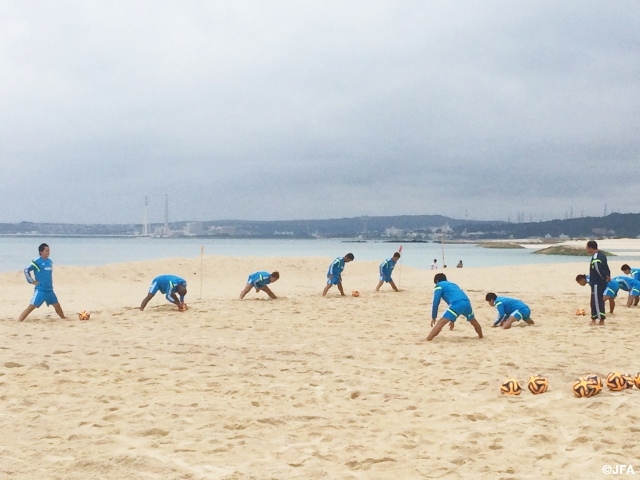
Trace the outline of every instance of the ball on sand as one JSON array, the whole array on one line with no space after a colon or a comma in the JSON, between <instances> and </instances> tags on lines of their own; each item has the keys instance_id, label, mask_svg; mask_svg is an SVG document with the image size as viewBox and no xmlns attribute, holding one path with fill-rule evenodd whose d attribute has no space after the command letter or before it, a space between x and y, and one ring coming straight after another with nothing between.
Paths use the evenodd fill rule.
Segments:
<instances>
[{"instance_id":1,"label":"ball on sand","mask_svg":"<svg viewBox=\"0 0 640 480\"><path fill-rule=\"evenodd\" d=\"M545 393L548 389L549 384L547 379L539 375L531 376L528 382L527 386L529 390L532 394L538 394Z\"/></svg>"},{"instance_id":2,"label":"ball on sand","mask_svg":"<svg viewBox=\"0 0 640 480\"><path fill-rule=\"evenodd\" d=\"M85 321L90 319L90 312L86 311L82 311L78 313L79 320Z\"/></svg>"},{"instance_id":3,"label":"ball on sand","mask_svg":"<svg viewBox=\"0 0 640 480\"><path fill-rule=\"evenodd\" d=\"M504 381L501 386L500 390L502 394L507 395L520 395L522 388L519 382L515 378L511 378Z\"/></svg>"}]
</instances>

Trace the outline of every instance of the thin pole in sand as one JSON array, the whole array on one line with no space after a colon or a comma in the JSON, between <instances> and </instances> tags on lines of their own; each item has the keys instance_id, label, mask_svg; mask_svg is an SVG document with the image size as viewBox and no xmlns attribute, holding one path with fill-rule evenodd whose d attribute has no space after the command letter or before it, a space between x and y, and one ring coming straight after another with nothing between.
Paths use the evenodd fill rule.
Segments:
<instances>
[{"instance_id":1,"label":"thin pole in sand","mask_svg":"<svg viewBox=\"0 0 640 480\"><path fill-rule=\"evenodd\" d=\"M443 269L446 264L445 261L444 244L444 232L442 232L441 242L442 246L442 267Z\"/></svg>"},{"instance_id":2,"label":"thin pole in sand","mask_svg":"<svg viewBox=\"0 0 640 480\"><path fill-rule=\"evenodd\" d=\"M200 294L199 298L201 301L202 297L202 293L203 277L203 261L204 247L205 246L201 245L201 255L200 274Z\"/></svg>"},{"instance_id":3,"label":"thin pole in sand","mask_svg":"<svg viewBox=\"0 0 640 480\"><path fill-rule=\"evenodd\" d=\"M399 276L398 287L401 283L401 273L402 271L401 266L400 264L399 272ZM403 252L402 251L402 243L399 247L398 252L399 253ZM399 258L398 261L400 260Z\"/></svg>"}]
</instances>

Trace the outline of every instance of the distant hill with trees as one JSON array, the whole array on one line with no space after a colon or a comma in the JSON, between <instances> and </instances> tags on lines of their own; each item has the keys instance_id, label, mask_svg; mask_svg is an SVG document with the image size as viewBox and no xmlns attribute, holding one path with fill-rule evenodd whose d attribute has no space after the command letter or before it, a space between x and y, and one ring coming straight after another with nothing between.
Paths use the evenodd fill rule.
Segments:
<instances>
[{"instance_id":1,"label":"distant hill with trees","mask_svg":"<svg viewBox=\"0 0 640 480\"><path fill-rule=\"evenodd\" d=\"M604 217L586 217L542 222L514 223L499 221L471 221L436 215L367 216L348 218L313 220L266 221L227 220L196 222L183 221L170 223L171 230L181 232L190 224L197 223L200 228L199 236L245 237L272 238L284 236L290 238L332 237L341 238L381 238L389 228L397 230L399 236L421 237L444 231L448 238L485 239L523 238L550 236L556 238L564 235L572 238L589 237L640 237L640 214L625 214L613 213ZM21 222L0 224L0 235L24 235L28 234L49 235L139 235L143 227L139 224L76 224ZM151 224L152 230L161 228L163 224Z\"/></svg>"}]
</instances>

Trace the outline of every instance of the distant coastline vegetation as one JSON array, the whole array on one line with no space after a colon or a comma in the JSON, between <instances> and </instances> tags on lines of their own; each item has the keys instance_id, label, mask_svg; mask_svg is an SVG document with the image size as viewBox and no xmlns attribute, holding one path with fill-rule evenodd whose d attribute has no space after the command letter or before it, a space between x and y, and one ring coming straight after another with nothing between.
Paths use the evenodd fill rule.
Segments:
<instances>
[{"instance_id":1,"label":"distant coastline vegetation","mask_svg":"<svg viewBox=\"0 0 640 480\"><path fill-rule=\"evenodd\" d=\"M527 248L519 244L508 242L480 242L479 245L480 247L492 249L520 249Z\"/></svg>"},{"instance_id":2,"label":"distant coastline vegetation","mask_svg":"<svg viewBox=\"0 0 640 480\"><path fill-rule=\"evenodd\" d=\"M563 245L555 245L557 246L552 246L539 250L532 252L536 254L551 255L581 256L591 256L584 247L580 247ZM614 256L616 255L609 252L602 251L608 256Z\"/></svg>"}]
</instances>

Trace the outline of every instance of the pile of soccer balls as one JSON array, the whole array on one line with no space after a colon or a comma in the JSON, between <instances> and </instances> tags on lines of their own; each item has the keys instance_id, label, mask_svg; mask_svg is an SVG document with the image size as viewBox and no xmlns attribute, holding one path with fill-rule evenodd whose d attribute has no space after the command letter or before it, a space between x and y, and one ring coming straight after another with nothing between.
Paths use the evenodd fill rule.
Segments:
<instances>
[{"instance_id":1,"label":"pile of soccer balls","mask_svg":"<svg viewBox=\"0 0 640 480\"><path fill-rule=\"evenodd\" d=\"M572 385L572 390L575 396L581 398L585 398L594 396L600 393L606 385L610 391L620 391L632 388L635 386L640 390L640 373L634 376L617 372L612 372L607 375L605 382L598 376L593 374L578 378ZM527 384L528 390L533 394L540 394L546 392L549 386L547 379L541 376L531 376ZM500 388L501 393L507 395L520 395L524 386L516 378L511 378L504 381Z\"/></svg>"},{"instance_id":2,"label":"pile of soccer balls","mask_svg":"<svg viewBox=\"0 0 640 480\"><path fill-rule=\"evenodd\" d=\"M572 390L575 396L581 398L585 398L595 396L601 392L605 384L612 391L620 391L635 387L640 388L640 373L634 376L617 372L612 372L607 375L605 382L596 375L590 375L576 379L572 386Z\"/></svg>"}]
</instances>

